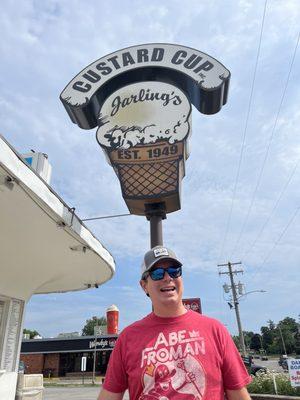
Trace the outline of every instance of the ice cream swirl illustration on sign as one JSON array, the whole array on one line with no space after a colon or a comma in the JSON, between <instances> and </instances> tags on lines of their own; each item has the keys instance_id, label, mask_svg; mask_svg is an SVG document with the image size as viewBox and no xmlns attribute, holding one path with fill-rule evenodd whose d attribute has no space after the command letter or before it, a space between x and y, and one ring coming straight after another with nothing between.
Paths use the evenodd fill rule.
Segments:
<instances>
[{"instance_id":1,"label":"ice cream swirl illustration on sign","mask_svg":"<svg viewBox=\"0 0 300 400\"><path fill-rule=\"evenodd\" d=\"M108 97L101 108L98 118L97 140L104 151L110 164L112 164L121 182L122 190L124 198L136 197L149 200L153 196L172 196L177 190L184 173L184 162L188 156L188 145L187 141L190 134L191 120L191 104L183 91L167 83L150 81L131 84L115 92Z\"/></svg>"},{"instance_id":2,"label":"ice cream swirl illustration on sign","mask_svg":"<svg viewBox=\"0 0 300 400\"><path fill-rule=\"evenodd\" d=\"M186 138L190 131L191 115L191 106L187 98L182 91L169 84L159 82L145 82L131 85L130 85L112 94L106 101L101 109L99 119L99 127L97 133L97 139L100 145L108 149L113 149L122 148L126 149L138 145L153 144L160 140L166 140L169 144L173 144Z\"/></svg>"}]
</instances>

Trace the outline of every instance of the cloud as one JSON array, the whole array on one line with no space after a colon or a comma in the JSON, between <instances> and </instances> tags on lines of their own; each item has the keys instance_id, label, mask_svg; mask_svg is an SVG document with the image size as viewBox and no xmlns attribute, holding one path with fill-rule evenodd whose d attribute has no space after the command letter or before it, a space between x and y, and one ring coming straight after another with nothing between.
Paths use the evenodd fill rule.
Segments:
<instances>
[{"instance_id":1,"label":"cloud","mask_svg":"<svg viewBox=\"0 0 300 400\"><path fill-rule=\"evenodd\" d=\"M114 170L107 164L95 137L96 131L83 131L71 122L59 100L59 95L68 82L88 64L109 53L131 45L150 42L173 42L196 48L216 58L232 72L228 102L217 115L206 116L194 110L190 144L191 154L186 163L186 176L182 183L182 209L163 221L165 243L174 248L184 262L187 294L201 296L206 313L222 319L232 330L236 331L234 318L222 296L216 263L228 261L244 222L266 152L297 38L300 9L297 0L268 2L246 139L230 224L221 261L220 254L232 201L259 39L264 3L253 1L204 2L191 0L184 5L178 0L163 4L157 0L147 4L139 1L89 2L74 1L70 4L52 0L40 2L30 1L17 3L7 2L2 6L0 18L1 29L0 104L0 131L19 151L26 152L32 148L47 153L53 168L52 186L82 218L123 213L127 211ZM251 289L267 287L267 294L249 295L241 307L244 329L255 330L267 319L278 320L287 315L296 316L299 294L295 290L295 283L299 278L299 230L298 217L294 220L261 269L262 260L267 256L298 205L299 169L295 172L278 205L252 251L244 256L273 208L299 157L299 53L298 49L289 83L267 159L247 225L231 261L242 261L245 272L240 278ZM149 224L144 217L129 216L117 219L93 221L85 223L117 258L117 275L111 282L95 291L52 296L36 296L30 301L25 322L48 336L63 331L80 330L83 322L99 309L100 315L110 303L117 303L121 312L121 327L151 311L150 304L138 287L139 266L143 254L149 247ZM72 307L75 301L81 304L76 314ZM263 302L264 315L256 316Z\"/></svg>"}]
</instances>

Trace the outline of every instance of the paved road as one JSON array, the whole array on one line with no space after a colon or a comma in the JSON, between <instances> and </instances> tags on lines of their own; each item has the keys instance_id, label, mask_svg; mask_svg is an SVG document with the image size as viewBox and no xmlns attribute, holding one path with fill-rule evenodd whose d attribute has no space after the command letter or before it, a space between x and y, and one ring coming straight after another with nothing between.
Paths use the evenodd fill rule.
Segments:
<instances>
[{"instance_id":1,"label":"paved road","mask_svg":"<svg viewBox=\"0 0 300 400\"><path fill-rule=\"evenodd\" d=\"M44 391L44 400L96 400L98 395L100 391L100 384L95 387L46 387ZM271 370L274 370L280 372L284 372L282 368L278 364L278 360L271 360L263 361L259 359L254 359L254 364L262 365L266 367ZM130 399L127 392L124 397L125 400Z\"/></svg>"},{"instance_id":2,"label":"paved road","mask_svg":"<svg viewBox=\"0 0 300 400\"><path fill-rule=\"evenodd\" d=\"M278 365L278 359L270 359L266 361L263 361L259 359L253 359L254 364L255 364L267 367L268 369L279 372L284 372L283 368L282 367Z\"/></svg>"},{"instance_id":3,"label":"paved road","mask_svg":"<svg viewBox=\"0 0 300 400\"><path fill-rule=\"evenodd\" d=\"M96 400L100 390L99 386L97 387L46 387L44 391L44 396L43 400ZM129 400L128 394L125 394L124 399Z\"/></svg>"}]
</instances>

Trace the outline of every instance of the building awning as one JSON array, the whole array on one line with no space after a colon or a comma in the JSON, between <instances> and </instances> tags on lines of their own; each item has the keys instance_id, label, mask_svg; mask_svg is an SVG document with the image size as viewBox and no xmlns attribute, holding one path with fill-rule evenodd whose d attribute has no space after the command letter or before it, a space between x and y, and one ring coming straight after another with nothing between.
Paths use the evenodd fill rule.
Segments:
<instances>
[{"instance_id":1,"label":"building awning","mask_svg":"<svg viewBox=\"0 0 300 400\"><path fill-rule=\"evenodd\" d=\"M21 348L21 354L48 353L58 353L81 352L90 352L94 351L96 346L96 350L111 350L114 348L118 335L105 335L97 337L96 341L94 336L82 336L77 338L73 338L61 339L62 338L37 339L23 340Z\"/></svg>"},{"instance_id":2,"label":"building awning","mask_svg":"<svg viewBox=\"0 0 300 400\"><path fill-rule=\"evenodd\" d=\"M0 136L0 208L1 238L0 242L1 266L0 294L7 296L26 300L33 294L80 290L101 285L113 276L115 269L114 261L112 256L84 225L76 215L73 209L67 206L59 196L33 171L16 151Z\"/></svg>"}]
</instances>

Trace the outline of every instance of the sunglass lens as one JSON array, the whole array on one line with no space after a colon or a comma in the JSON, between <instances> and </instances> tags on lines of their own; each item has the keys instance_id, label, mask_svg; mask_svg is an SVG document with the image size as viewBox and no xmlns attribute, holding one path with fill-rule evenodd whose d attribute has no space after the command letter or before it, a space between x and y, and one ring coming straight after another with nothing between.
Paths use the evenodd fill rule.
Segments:
<instances>
[{"instance_id":1,"label":"sunglass lens","mask_svg":"<svg viewBox=\"0 0 300 400\"><path fill-rule=\"evenodd\" d=\"M179 267L170 267L163 269L165 268L157 268L149 272L150 276L151 276L152 280L160 280L164 278L165 272L167 272L172 279L177 278L181 276L182 272L181 266L177 266Z\"/></svg>"},{"instance_id":2,"label":"sunglass lens","mask_svg":"<svg viewBox=\"0 0 300 400\"><path fill-rule=\"evenodd\" d=\"M179 278L177 277L181 276L182 271L180 266L178 267L171 267L167 268L167 271L169 275L173 278Z\"/></svg>"},{"instance_id":3,"label":"sunglass lens","mask_svg":"<svg viewBox=\"0 0 300 400\"><path fill-rule=\"evenodd\" d=\"M164 269L162 268L158 268L156 269L155 269L151 271L150 270L150 275L153 280L159 280L163 279L164 275Z\"/></svg>"}]
</instances>

